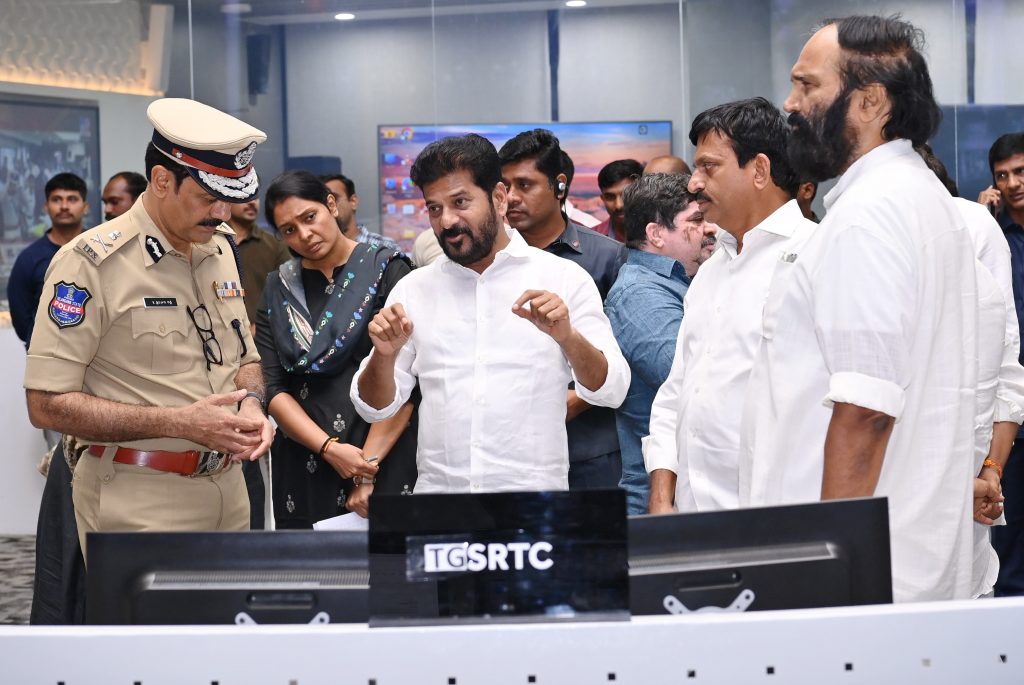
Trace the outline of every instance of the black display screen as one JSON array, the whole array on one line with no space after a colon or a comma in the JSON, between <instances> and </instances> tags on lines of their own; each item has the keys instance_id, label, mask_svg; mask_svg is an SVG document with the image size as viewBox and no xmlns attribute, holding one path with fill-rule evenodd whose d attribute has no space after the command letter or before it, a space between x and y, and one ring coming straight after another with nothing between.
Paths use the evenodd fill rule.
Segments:
<instances>
[{"instance_id":1,"label":"black display screen","mask_svg":"<svg viewBox=\"0 0 1024 685\"><path fill-rule=\"evenodd\" d=\"M417 623L457 620L564 620L628 618L627 530L624 493L618 489L571 492L537 492L447 495L375 496L370 517L370 624Z\"/></svg>"}]
</instances>

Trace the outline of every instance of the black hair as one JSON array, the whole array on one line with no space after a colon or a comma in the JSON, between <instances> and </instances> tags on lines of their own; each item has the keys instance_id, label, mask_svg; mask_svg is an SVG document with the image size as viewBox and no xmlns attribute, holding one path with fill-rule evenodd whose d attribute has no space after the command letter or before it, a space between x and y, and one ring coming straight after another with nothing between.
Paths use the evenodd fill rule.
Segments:
<instances>
[{"instance_id":1,"label":"black hair","mask_svg":"<svg viewBox=\"0 0 1024 685\"><path fill-rule=\"evenodd\" d=\"M930 146L926 143L915 148L929 169L935 174L946 189L953 197L959 197L957 185L949 175L947 169L944 164L934 153Z\"/></svg>"},{"instance_id":2,"label":"black hair","mask_svg":"<svg viewBox=\"0 0 1024 685\"><path fill-rule=\"evenodd\" d=\"M145 158L146 179L151 180L153 168L157 166L162 166L172 173L174 177L176 189L180 188L181 184L189 174L187 167L176 161L162 152L151 142L147 146Z\"/></svg>"},{"instance_id":3,"label":"black hair","mask_svg":"<svg viewBox=\"0 0 1024 685\"><path fill-rule=\"evenodd\" d=\"M326 185L328 182L335 181L341 182L345 187L348 198L352 198L356 193L354 182L345 175L339 173L337 174L320 175L320 180Z\"/></svg>"},{"instance_id":4,"label":"black hair","mask_svg":"<svg viewBox=\"0 0 1024 685\"><path fill-rule=\"evenodd\" d=\"M547 177L550 185L553 189L557 187L557 175L564 173L564 165L559 140L551 131L539 128L528 131L521 132L506 142L498 153L501 166L522 161L528 159L533 159L538 170Z\"/></svg>"},{"instance_id":5,"label":"black hair","mask_svg":"<svg viewBox=\"0 0 1024 685\"><path fill-rule=\"evenodd\" d=\"M673 231L677 230L674 224L675 219L696 197L688 191L689 175L673 173L653 173L644 175L626 188L623 194L624 207L625 243L627 248L640 249L647 241L646 226L650 223L655 223Z\"/></svg>"},{"instance_id":6,"label":"black hair","mask_svg":"<svg viewBox=\"0 0 1024 685\"><path fill-rule=\"evenodd\" d=\"M132 196L133 200L137 200L140 195L145 191L148 186L148 181L143 175L132 171L122 171L111 176L110 181L120 177L125 181L128 193Z\"/></svg>"},{"instance_id":7,"label":"black hair","mask_svg":"<svg viewBox=\"0 0 1024 685\"><path fill-rule=\"evenodd\" d=\"M638 161L631 159L620 159L612 162L604 166L599 172L597 178L597 182L599 187L602 191L624 180L631 179L636 180L643 174L643 166Z\"/></svg>"},{"instance_id":8,"label":"black hair","mask_svg":"<svg viewBox=\"0 0 1024 685\"><path fill-rule=\"evenodd\" d=\"M326 206L332 194L323 181L311 172L303 170L292 170L283 172L272 181L265 194L265 217L269 225L276 229L276 223L274 219L274 209L281 203L291 197L298 197L311 202L317 202Z\"/></svg>"},{"instance_id":9,"label":"black hair","mask_svg":"<svg viewBox=\"0 0 1024 685\"><path fill-rule=\"evenodd\" d=\"M922 31L896 14L889 17L871 16L853 16L826 20L822 26L836 25L839 44L844 52L840 72L844 92L850 92L871 84L880 84L886 89L890 105L889 117L881 133L886 140L907 139L916 147L927 142L937 131L941 118L941 111L933 93L933 86L926 61L923 56L924 36Z\"/></svg>"},{"instance_id":10,"label":"black hair","mask_svg":"<svg viewBox=\"0 0 1024 685\"><path fill-rule=\"evenodd\" d=\"M85 202L87 195L87 187L85 182L82 178L75 174L67 172L57 174L48 180L44 187L44 193L47 200L53 191L59 190L76 191Z\"/></svg>"},{"instance_id":11,"label":"black hair","mask_svg":"<svg viewBox=\"0 0 1024 685\"><path fill-rule=\"evenodd\" d=\"M468 134L463 136L443 138L428 145L417 157L410 170L410 177L414 184L422 190L425 186L447 175L461 171L469 171L475 185L486 191L489 199L497 184L501 182L501 166L498 155L492 143L486 139L476 134Z\"/></svg>"},{"instance_id":12,"label":"black hair","mask_svg":"<svg viewBox=\"0 0 1024 685\"><path fill-rule=\"evenodd\" d=\"M992 145L989 151L988 156L990 171L993 177L993 183L995 178L994 169L995 164L1003 161L1018 154L1024 154L1024 132L1010 133L1001 135Z\"/></svg>"},{"instance_id":13,"label":"black hair","mask_svg":"<svg viewBox=\"0 0 1024 685\"><path fill-rule=\"evenodd\" d=\"M764 97L757 97L724 104L711 108L697 115L691 126L688 139L696 146L700 138L712 131L728 138L740 167L744 166L758 154L766 155L770 163L770 171L773 182L791 197L795 196L799 185L799 180L791 165L787 149L791 129L783 114Z\"/></svg>"}]
</instances>

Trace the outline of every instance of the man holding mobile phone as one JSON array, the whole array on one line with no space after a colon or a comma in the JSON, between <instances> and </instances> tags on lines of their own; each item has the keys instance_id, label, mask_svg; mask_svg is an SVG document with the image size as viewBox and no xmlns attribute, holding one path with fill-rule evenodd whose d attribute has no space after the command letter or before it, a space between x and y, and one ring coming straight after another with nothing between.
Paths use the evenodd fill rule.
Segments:
<instances>
[{"instance_id":1,"label":"man holding mobile phone","mask_svg":"<svg viewBox=\"0 0 1024 685\"><path fill-rule=\"evenodd\" d=\"M1024 322L1024 214L1024 132L1003 134L993 144L989 152L989 162L994 184L980 193L977 201L988 206L1001 226L1010 248L1012 279L1018 322ZM1002 479L1006 525L992 527L992 544L999 556L1000 569L995 591L998 596L1024 595L1024 430L1022 428L1011 451Z\"/></svg>"}]
</instances>

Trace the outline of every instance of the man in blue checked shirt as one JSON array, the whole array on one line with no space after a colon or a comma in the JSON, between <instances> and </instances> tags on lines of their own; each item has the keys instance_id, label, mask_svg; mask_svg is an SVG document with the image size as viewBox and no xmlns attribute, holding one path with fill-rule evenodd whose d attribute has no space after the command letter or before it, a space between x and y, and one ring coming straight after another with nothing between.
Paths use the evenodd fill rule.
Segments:
<instances>
[{"instance_id":1,"label":"man in blue checked shirt","mask_svg":"<svg viewBox=\"0 0 1024 685\"><path fill-rule=\"evenodd\" d=\"M683 298L700 265L711 256L715 246L715 225L706 222L692 194L687 190L688 175L656 173L644 176L625 190L625 234L628 257L607 297L605 308L615 336L632 372L632 379L625 401L615 413L622 458L622 477L619 485L627 492L627 508L630 515L647 513L649 482L641 449L641 439L648 434L651 408L656 393L671 369L678 332L683 315Z\"/></svg>"}]
</instances>

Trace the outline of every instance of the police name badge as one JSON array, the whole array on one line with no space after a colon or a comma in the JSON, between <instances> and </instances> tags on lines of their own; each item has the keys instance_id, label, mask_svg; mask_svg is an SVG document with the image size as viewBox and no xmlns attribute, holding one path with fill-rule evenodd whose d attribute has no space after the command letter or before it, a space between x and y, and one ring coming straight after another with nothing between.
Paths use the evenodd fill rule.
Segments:
<instances>
[{"instance_id":1,"label":"police name badge","mask_svg":"<svg viewBox=\"0 0 1024 685\"><path fill-rule=\"evenodd\" d=\"M61 329L76 326L82 323L85 317L85 306L88 300L92 297L90 292L86 289L78 286L74 283L68 283L61 281L54 285L54 295L49 304L48 309L49 318Z\"/></svg>"}]
</instances>

